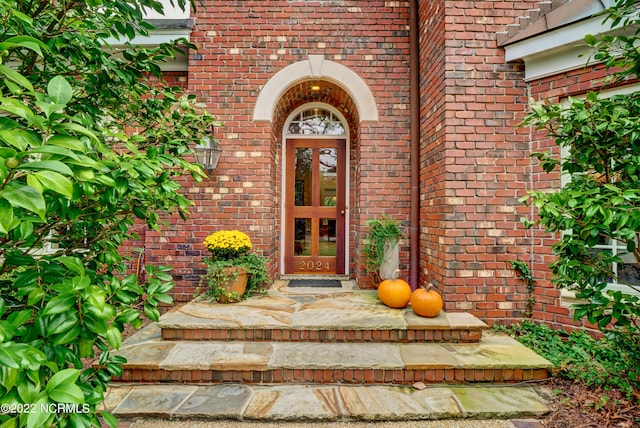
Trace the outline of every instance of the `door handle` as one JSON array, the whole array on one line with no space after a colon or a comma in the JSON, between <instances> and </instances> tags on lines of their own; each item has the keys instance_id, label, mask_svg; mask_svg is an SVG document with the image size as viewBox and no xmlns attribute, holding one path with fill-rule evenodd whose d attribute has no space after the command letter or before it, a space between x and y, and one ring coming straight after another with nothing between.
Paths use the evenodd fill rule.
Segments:
<instances>
[{"instance_id":1,"label":"door handle","mask_svg":"<svg viewBox=\"0 0 640 428\"><path fill-rule=\"evenodd\" d=\"M341 215L344 215L345 214L345 210L343 208L340 212Z\"/></svg>"}]
</instances>

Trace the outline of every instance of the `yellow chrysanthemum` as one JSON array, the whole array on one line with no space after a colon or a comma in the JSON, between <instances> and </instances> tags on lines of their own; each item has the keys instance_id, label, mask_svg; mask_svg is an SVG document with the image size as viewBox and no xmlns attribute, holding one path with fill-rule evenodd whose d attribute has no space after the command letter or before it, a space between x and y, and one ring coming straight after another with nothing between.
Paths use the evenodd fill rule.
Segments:
<instances>
[{"instance_id":1,"label":"yellow chrysanthemum","mask_svg":"<svg viewBox=\"0 0 640 428\"><path fill-rule=\"evenodd\" d=\"M238 230L220 230L206 237L203 243L206 248L211 252L214 259L222 258L223 259L228 259L237 257L242 254L246 253L252 249L252 245L249 236Z\"/></svg>"}]
</instances>

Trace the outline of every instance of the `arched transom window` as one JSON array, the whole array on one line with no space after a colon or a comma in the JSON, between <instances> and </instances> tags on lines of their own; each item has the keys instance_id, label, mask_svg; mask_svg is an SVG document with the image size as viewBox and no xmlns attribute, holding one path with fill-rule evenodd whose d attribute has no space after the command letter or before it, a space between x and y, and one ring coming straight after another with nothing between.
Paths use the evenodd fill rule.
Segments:
<instances>
[{"instance_id":1,"label":"arched transom window","mask_svg":"<svg viewBox=\"0 0 640 428\"><path fill-rule=\"evenodd\" d=\"M344 126L338 117L331 111L318 107L313 107L302 111L292 119L287 130L288 135L333 135L338 136L346 134Z\"/></svg>"}]
</instances>

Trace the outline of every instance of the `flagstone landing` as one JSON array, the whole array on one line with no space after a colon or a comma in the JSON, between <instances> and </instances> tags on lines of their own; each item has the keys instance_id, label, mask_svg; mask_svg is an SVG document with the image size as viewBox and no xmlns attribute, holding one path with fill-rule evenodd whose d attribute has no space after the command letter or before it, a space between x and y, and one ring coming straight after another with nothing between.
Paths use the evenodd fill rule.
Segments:
<instances>
[{"instance_id":1,"label":"flagstone landing","mask_svg":"<svg viewBox=\"0 0 640 428\"><path fill-rule=\"evenodd\" d=\"M354 290L351 281L343 281L343 289L325 288L286 288L286 281L276 281L267 295L253 297L245 301L229 305L193 302L164 315L158 324L164 340L225 340L351 342L412 342L416 341L445 342L478 342L488 325L467 313L440 313L436 318L419 317L409 308L399 310L386 307L379 301L376 290Z\"/></svg>"}]
</instances>

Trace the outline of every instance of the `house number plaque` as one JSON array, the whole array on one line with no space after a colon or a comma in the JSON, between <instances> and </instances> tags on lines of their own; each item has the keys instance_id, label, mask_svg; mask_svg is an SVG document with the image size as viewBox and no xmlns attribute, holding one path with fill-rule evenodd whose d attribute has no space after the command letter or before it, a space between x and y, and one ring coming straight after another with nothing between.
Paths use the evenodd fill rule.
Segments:
<instances>
[{"instance_id":1,"label":"house number plaque","mask_svg":"<svg viewBox=\"0 0 640 428\"><path fill-rule=\"evenodd\" d=\"M302 260L297 262L299 266L297 266L299 271L314 272L327 271L331 271L331 266L329 261L318 261L308 260L306 261Z\"/></svg>"}]
</instances>

